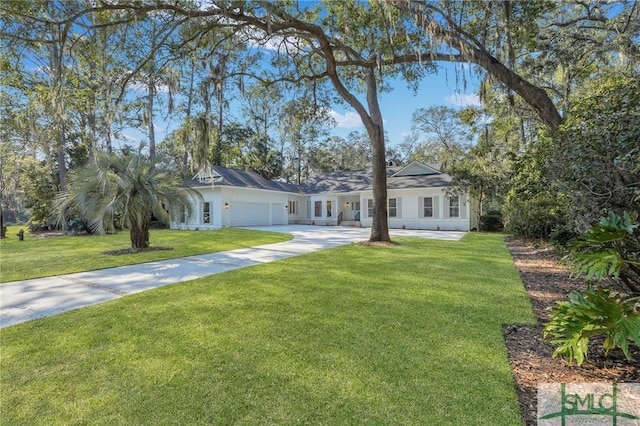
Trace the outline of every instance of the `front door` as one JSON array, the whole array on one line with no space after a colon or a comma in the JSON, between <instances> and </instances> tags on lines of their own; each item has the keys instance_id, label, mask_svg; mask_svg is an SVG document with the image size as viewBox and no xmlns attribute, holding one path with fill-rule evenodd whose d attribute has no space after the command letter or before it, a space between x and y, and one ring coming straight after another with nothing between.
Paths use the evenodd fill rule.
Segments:
<instances>
[{"instance_id":1,"label":"front door","mask_svg":"<svg viewBox=\"0 0 640 426\"><path fill-rule=\"evenodd\" d=\"M359 216L360 208L360 201L355 201L352 203L351 220L357 220L355 219Z\"/></svg>"}]
</instances>

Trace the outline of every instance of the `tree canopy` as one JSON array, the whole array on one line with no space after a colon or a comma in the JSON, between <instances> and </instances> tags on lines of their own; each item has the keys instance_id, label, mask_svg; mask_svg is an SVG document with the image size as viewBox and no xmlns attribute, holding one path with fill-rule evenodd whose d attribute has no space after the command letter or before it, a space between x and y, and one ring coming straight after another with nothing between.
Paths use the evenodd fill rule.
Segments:
<instances>
[{"instance_id":1,"label":"tree canopy","mask_svg":"<svg viewBox=\"0 0 640 426\"><path fill-rule=\"evenodd\" d=\"M538 197L563 213L552 217L568 217L567 199L586 222L603 209L637 209L636 119L640 21L640 8L636 1L499 2L432 0L313 1L97 1L56 2L41 0L29 2L5 2L0 5L2 144L2 212L32 207L32 223L44 223L53 201L50 194L67 189L68 173L95 162L102 152L110 153L136 143L125 129L137 129L146 141L151 161L172 162L185 178L208 163L249 168L269 178L300 182L313 171L360 167L368 160L374 169L374 217L371 240L389 241L386 206L386 156L445 160L457 183L511 212L522 211L514 206ZM402 147L387 147L379 96L400 78L420 95L420 84L445 61L469 65L482 81L479 88L482 108L454 111L428 106L416 112L414 135ZM368 147L363 146L363 133L339 139L330 135L329 107L338 102L355 110L364 125ZM156 141L158 119L172 124L172 130L162 141ZM230 101L241 103L244 123L231 114ZM458 85L466 85L463 72L455 75ZM589 192L590 203L579 201Z\"/></svg>"}]
</instances>

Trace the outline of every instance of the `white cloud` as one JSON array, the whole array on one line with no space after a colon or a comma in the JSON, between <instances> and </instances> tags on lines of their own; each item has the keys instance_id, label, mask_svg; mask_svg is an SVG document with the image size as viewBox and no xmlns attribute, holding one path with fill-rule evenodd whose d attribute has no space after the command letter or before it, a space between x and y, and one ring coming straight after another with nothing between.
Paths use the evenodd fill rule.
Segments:
<instances>
[{"instance_id":1,"label":"white cloud","mask_svg":"<svg viewBox=\"0 0 640 426\"><path fill-rule=\"evenodd\" d=\"M148 90L148 85L142 81L136 80L129 83L128 87L135 92L141 92L146 93ZM169 93L169 86L165 84L161 83L156 83L156 93Z\"/></svg>"},{"instance_id":2,"label":"white cloud","mask_svg":"<svg viewBox=\"0 0 640 426\"><path fill-rule=\"evenodd\" d=\"M137 142L141 139L139 138L141 137L132 135L132 134L123 133L119 136L126 142Z\"/></svg>"},{"instance_id":3,"label":"white cloud","mask_svg":"<svg viewBox=\"0 0 640 426\"><path fill-rule=\"evenodd\" d=\"M456 92L456 93L446 97L445 101L454 105L462 107L475 106L482 106L478 94L464 94Z\"/></svg>"},{"instance_id":4,"label":"white cloud","mask_svg":"<svg viewBox=\"0 0 640 426\"><path fill-rule=\"evenodd\" d=\"M343 114L339 113L332 109L329 113L332 118L336 121L336 128L358 128L364 126L359 116L356 112L352 111L348 111Z\"/></svg>"}]
</instances>

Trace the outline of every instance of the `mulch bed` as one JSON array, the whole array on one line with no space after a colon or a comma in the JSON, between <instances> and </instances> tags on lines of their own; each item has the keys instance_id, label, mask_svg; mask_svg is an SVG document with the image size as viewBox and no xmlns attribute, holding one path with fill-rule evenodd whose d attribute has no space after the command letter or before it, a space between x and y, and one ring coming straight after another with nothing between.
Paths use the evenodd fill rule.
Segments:
<instances>
[{"instance_id":1,"label":"mulch bed","mask_svg":"<svg viewBox=\"0 0 640 426\"><path fill-rule=\"evenodd\" d=\"M159 246L157 247L152 247L137 249L132 249L134 248L116 250L110 251L102 252L102 254L107 255L114 256L146 252L152 251L156 251L173 250L173 247L165 247Z\"/></svg>"},{"instance_id":2,"label":"mulch bed","mask_svg":"<svg viewBox=\"0 0 640 426\"><path fill-rule=\"evenodd\" d=\"M511 252L538 319L537 326L509 325L502 327L508 355L515 379L523 417L527 426L537 424L537 383L614 382L640 382L640 348L632 347L633 362L626 360L620 350L611 350L606 358L602 346L603 339L592 339L589 348L589 359L580 366L570 365L562 358L552 358L554 347L544 342L542 338L544 324L548 321L550 312L546 308L555 305L555 301L564 300L570 291L586 289L584 281L570 279L568 268L558 264L559 257L549 248L532 246L516 239L507 239L507 246Z\"/></svg>"}]
</instances>

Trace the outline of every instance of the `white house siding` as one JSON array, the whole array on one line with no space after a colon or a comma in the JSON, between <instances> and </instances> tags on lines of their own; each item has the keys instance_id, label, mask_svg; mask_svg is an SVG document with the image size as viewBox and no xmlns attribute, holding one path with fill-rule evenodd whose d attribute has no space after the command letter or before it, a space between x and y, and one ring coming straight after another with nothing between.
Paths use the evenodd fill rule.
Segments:
<instances>
[{"instance_id":1,"label":"white house siding","mask_svg":"<svg viewBox=\"0 0 640 426\"><path fill-rule=\"evenodd\" d=\"M288 193L256 189L218 186L216 187L201 187L197 188L204 199L193 198L192 202L195 207L193 217L185 224L173 224L172 228L185 229L216 229L224 227L259 226L281 224L288 224L288 219L285 207L288 202ZM210 224L204 223L202 205L206 202L210 202L212 207Z\"/></svg>"},{"instance_id":2,"label":"white house siding","mask_svg":"<svg viewBox=\"0 0 640 426\"><path fill-rule=\"evenodd\" d=\"M456 230L465 231L471 230L469 220L471 207L468 196L460 196L460 217L449 217L448 198L441 188L426 188L422 189L388 190L388 198L397 198L397 217L388 217L389 228ZM362 192L361 197L361 226L370 227L373 220L368 216L367 206L368 200L373 198L373 192ZM434 197L434 217L430 218L421 217L420 210L420 201L425 197Z\"/></svg>"},{"instance_id":3,"label":"white house siding","mask_svg":"<svg viewBox=\"0 0 640 426\"><path fill-rule=\"evenodd\" d=\"M288 223L297 224L310 224L311 222L310 201L309 203L310 197L308 196L303 196L290 194L288 198L289 204L294 204L295 208L293 209L287 209Z\"/></svg>"},{"instance_id":4,"label":"white house siding","mask_svg":"<svg viewBox=\"0 0 640 426\"><path fill-rule=\"evenodd\" d=\"M332 194L330 195L310 195L310 220L312 224L323 226L324 225L337 225L338 216L340 212L340 207L338 203L338 197ZM320 210L319 214L316 214L316 203L320 203ZM328 208L330 205L331 215L328 214Z\"/></svg>"},{"instance_id":5,"label":"white house siding","mask_svg":"<svg viewBox=\"0 0 640 426\"><path fill-rule=\"evenodd\" d=\"M229 206L226 210L227 220L223 222L223 226L252 226L282 224L288 224L288 220L285 208L288 202L288 194L274 191L262 190L248 188L226 187L221 187L222 200L223 204L227 202Z\"/></svg>"}]
</instances>

